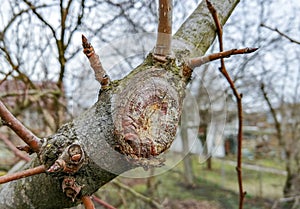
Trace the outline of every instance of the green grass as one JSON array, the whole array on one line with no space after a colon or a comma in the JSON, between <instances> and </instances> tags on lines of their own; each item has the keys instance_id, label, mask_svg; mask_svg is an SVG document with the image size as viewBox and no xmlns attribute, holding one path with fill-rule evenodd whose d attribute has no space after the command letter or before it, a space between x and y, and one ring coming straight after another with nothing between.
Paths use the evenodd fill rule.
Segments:
<instances>
[{"instance_id":1,"label":"green grass","mask_svg":"<svg viewBox=\"0 0 300 209\"><path fill-rule=\"evenodd\" d=\"M233 209L238 208L238 187L235 167L227 164L220 160L213 159L213 171L208 171L205 164L198 164L198 156L193 156L193 167L195 174L195 187L187 187L185 184L183 168L183 164L181 163L169 171L155 177L154 179L156 187L151 197L155 199L157 202L162 203L167 200L170 201L191 200L202 201L208 201L216 205L223 209ZM280 175L276 175L267 173L261 173L257 171L243 169L244 177L244 188L247 192L244 207L246 209L258 209L271 208L273 200L282 196L282 188L284 183L285 177ZM121 209L124 208L154 208L125 191L120 190L109 184L104 189L100 190L99 194L110 203ZM118 179L129 184L131 188L133 188L140 193L149 196L149 191L146 184L147 179L132 179L121 177Z\"/></svg>"},{"instance_id":2,"label":"green grass","mask_svg":"<svg viewBox=\"0 0 300 209\"><path fill-rule=\"evenodd\" d=\"M243 171L243 176L244 190L246 190L248 194L254 197L260 197L265 198L276 199L282 197L282 189L284 185L285 181L285 176L258 171L251 170L244 168ZM200 165L195 162L193 167L201 172L198 172L199 178L206 180L219 185L224 188L238 193L237 176L236 171L234 166L226 164L223 160L213 160L213 170L209 171L205 169L205 165Z\"/></svg>"},{"instance_id":3,"label":"green grass","mask_svg":"<svg viewBox=\"0 0 300 209\"><path fill-rule=\"evenodd\" d=\"M259 157L252 160L248 159L244 157L243 159L243 163L245 163L249 164L262 166L270 168L273 168L281 170L285 170L285 164L284 160L279 159L274 157ZM229 156L231 157L226 157L226 159L235 161L236 160L236 156Z\"/></svg>"}]
</instances>

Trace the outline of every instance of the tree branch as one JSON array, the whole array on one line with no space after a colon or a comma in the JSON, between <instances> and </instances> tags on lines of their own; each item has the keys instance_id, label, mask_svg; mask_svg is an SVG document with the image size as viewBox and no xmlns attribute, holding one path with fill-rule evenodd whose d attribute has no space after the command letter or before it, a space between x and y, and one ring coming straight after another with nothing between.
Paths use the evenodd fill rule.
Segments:
<instances>
[{"instance_id":1,"label":"tree branch","mask_svg":"<svg viewBox=\"0 0 300 209\"><path fill-rule=\"evenodd\" d=\"M103 206L108 209L116 209L116 208L104 201L97 197L98 196L93 195L93 200L97 203Z\"/></svg>"},{"instance_id":2,"label":"tree branch","mask_svg":"<svg viewBox=\"0 0 300 209\"><path fill-rule=\"evenodd\" d=\"M106 72L103 68L99 57L95 52L93 46L88 42L87 38L83 35L82 36L82 45L84 49L83 51L84 53L88 58L91 66L95 73L95 77L97 81L101 84L102 88L106 87L110 82L110 79Z\"/></svg>"},{"instance_id":3,"label":"tree branch","mask_svg":"<svg viewBox=\"0 0 300 209\"><path fill-rule=\"evenodd\" d=\"M154 50L154 54L157 55L166 56L171 54L171 50L172 30L172 0L159 0L159 7L158 5L159 10L159 14L158 31L156 45Z\"/></svg>"},{"instance_id":4,"label":"tree branch","mask_svg":"<svg viewBox=\"0 0 300 209\"><path fill-rule=\"evenodd\" d=\"M1 101L0 102L0 115L5 124L6 125L12 129L34 152L38 153L40 150L41 144L41 140L36 136L21 123L18 119L14 117Z\"/></svg>"},{"instance_id":5,"label":"tree branch","mask_svg":"<svg viewBox=\"0 0 300 209\"><path fill-rule=\"evenodd\" d=\"M228 58L232 55L245 54L254 52L259 48L245 48L241 49L233 49L226 51L224 51L207 55L207 56L198 57L189 59L187 61L188 66L192 69L196 68L194 67L199 67L204 64L218 59L224 58Z\"/></svg>"},{"instance_id":6,"label":"tree branch","mask_svg":"<svg viewBox=\"0 0 300 209\"><path fill-rule=\"evenodd\" d=\"M12 181L27 177L39 174L46 172L45 166L43 165L41 165L39 166L25 170L16 173L10 174L6 174L8 175L2 176L0 178L0 184L6 183Z\"/></svg>"},{"instance_id":7,"label":"tree branch","mask_svg":"<svg viewBox=\"0 0 300 209\"><path fill-rule=\"evenodd\" d=\"M85 209L95 209L95 207L92 200L90 196L84 196L81 198L83 205L84 203Z\"/></svg>"},{"instance_id":8,"label":"tree branch","mask_svg":"<svg viewBox=\"0 0 300 209\"><path fill-rule=\"evenodd\" d=\"M198 6L195 10L187 19L179 29L176 33L173 38L181 43L178 49L185 48L190 50L190 54L187 55L190 57L198 57L204 55L207 50L214 40L216 35L215 26L212 21L210 13L207 7L207 3L203 0ZM224 0L210 0L213 4L217 11L223 15L219 17L219 22L224 25L234 9L239 2L239 0L230 0L232 1ZM201 16L201 21L198 20Z\"/></svg>"},{"instance_id":9,"label":"tree branch","mask_svg":"<svg viewBox=\"0 0 300 209\"><path fill-rule=\"evenodd\" d=\"M243 189L242 168L242 149L243 129L242 131L243 123L243 119L242 98L242 94L239 94L236 88L234 83L228 73L225 66L224 58L223 57L219 60L221 64L220 71L226 79L230 86L235 97L237 101L238 119L238 134L237 138L238 142L237 165L236 167L239 189L239 209L243 209L244 198L246 194ZM211 3L210 1L206 0L208 8L212 15L216 25L219 42L219 46L220 52L223 52L222 28L219 20L218 15L215 9Z\"/></svg>"},{"instance_id":10,"label":"tree branch","mask_svg":"<svg viewBox=\"0 0 300 209\"><path fill-rule=\"evenodd\" d=\"M13 153L21 159L22 159L28 162L31 160L30 157L29 157L18 149L19 148L16 148L14 144L4 135L0 133L0 137L2 141L6 144L9 149L13 151Z\"/></svg>"},{"instance_id":11,"label":"tree branch","mask_svg":"<svg viewBox=\"0 0 300 209\"><path fill-rule=\"evenodd\" d=\"M54 28L35 10L39 7L34 6L31 2L27 0L23 0L29 7L32 11L37 17L41 21L51 30L52 34L55 38L55 40L56 38L57 40L56 35Z\"/></svg>"},{"instance_id":12,"label":"tree branch","mask_svg":"<svg viewBox=\"0 0 300 209\"><path fill-rule=\"evenodd\" d=\"M276 113L276 111L272 104L268 95L265 89L265 85L262 82L260 88L263 94L263 96L265 100L266 101L269 108L272 116L274 120L277 136L279 143L281 147L285 147L285 141L283 139L282 134L282 130L281 125L279 121L278 117Z\"/></svg>"},{"instance_id":13,"label":"tree branch","mask_svg":"<svg viewBox=\"0 0 300 209\"><path fill-rule=\"evenodd\" d=\"M261 26L266 28L272 31L276 32L281 36L289 40L290 42L295 43L300 45L300 41L297 40L292 38L284 33L280 31L276 28L273 28L266 25L262 23L261 22Z\"/></svg>"},{"instance_id":14,"label":"tree branch","mask_svg":"<svg viewBox=\"0 0 300 209\"><path fill-rule=\"evenodd\" d=\"M153 207L154 207L158 209L163 209L163 206L161 205L157 202L151 198L145 196L137 192L133 189L122 183L118 181L115 181L111 183L115 184L114 185L125 190L130 193L134 196L140 199L149 204Z\"/></svg>"}]
</instances>

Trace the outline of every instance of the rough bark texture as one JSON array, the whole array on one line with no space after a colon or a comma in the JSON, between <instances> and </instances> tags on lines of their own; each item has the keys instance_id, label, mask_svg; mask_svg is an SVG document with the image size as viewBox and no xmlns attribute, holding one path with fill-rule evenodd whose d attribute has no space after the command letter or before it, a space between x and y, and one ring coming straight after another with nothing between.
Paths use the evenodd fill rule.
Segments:
<instances>
[{"instance_id":1,"label":"rough bark texture","mask_svg":"<svg viewBox=\"0 0 300 209\"><path fill-rule=\"evenodd\" d=\"M52 209L67 208L80 203L76 197L74 202L63 193L61 184L65 176L73 176L76 180L76 184L83 188L77 196L90 195L102 186L123 172L138 166L147 167L161 163L157 156L171 145L181 112L181 108L184 95L185 85L188 81L192 71L187 68L179 57L179 61L174 59L168 59L164 61L158 60L150 54L143 64L122 80L113 82L106 88L102 89L99 94L99 100L95 105L71 122L61 127L57 133L44 139L43 146L39 155L22 169L41 164L51 167L62 153L72 144L79 144L84 151L84 160L77 172L67 172L47 173L11 182L3 185L0 191L0 208L29 209ZM215 35L215 27L204 2L202 2L195 12L175 35L176 40L183 40L184 44L176 47L183 53L192 49L196 49L198 55L202 55L212 43ZM238 1L213 0L212 2L220 13L221 22L225 23ZM152 122L161 116L166 118L161 124ZM138 102L142 98L146 98L135 104L131 103L131 97L133 102ZM166 125L169 120L170 126Z\"/></svg>"}]
</instances>

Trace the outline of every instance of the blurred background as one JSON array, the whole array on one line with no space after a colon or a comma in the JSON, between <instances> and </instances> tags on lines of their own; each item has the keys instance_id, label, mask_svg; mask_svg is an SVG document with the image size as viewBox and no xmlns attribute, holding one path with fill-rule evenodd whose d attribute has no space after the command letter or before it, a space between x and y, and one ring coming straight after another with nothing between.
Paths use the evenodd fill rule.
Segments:
<instances>
[{"instance_id":1,"label":"blurred background","mask_svg":"<svg viewBox=\"0 0 300 209\"><path fill-rule=\"evenodd\" d=\"M100 56L103 65L112 79L121 79L139 64L152 49L156 41L157 15L157 1L143 0L59 0L52 1L36 0L7 0L2 3L0 10L0 98L15 116L40 137L48 136L53 133L63 124L84 111L96 102L100 86L97 82L86 58L82 53L81 34L85 34ZM300 24L300 4L295 1L279 0L244 0L239 3L224 28L224 49L251 47L259 47L258 51L249 55L240 55L226 59L227 68L235 83L239 92L243 94L244 116L243 168L244 188L247 192L244 208L250 209L259 208L300 208ZM159 171L155 169L136 175L132 172L119 177L99 190L95 195L101 199L118 208L226 208L238 208L238 186L235 172L237 121L236 103L229 87L218 71L219 62L214 62L195 69L192 80L188 88L182 118L176 139L167 155L170 163L167 168ZM0 174L4 174L17 163L29 159L9 148L23 144L15 134L2 126L0 133ZM199 4L199 0L174 1L173 18L173 29L174 33ZM218 46L216 42L207 53L218 52ZM105 208L99 204L96 208Z\"/></svg>"}]
</instances>

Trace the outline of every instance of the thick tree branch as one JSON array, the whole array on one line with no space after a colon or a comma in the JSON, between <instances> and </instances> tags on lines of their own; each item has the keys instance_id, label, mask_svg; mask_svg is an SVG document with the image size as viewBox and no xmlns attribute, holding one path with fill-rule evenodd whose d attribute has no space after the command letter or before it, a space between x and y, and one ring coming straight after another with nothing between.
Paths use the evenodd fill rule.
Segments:
<instances>
[{"instance_id":1,"label":"thick tree branch","mask_svg":"<svg viewBox=\"0 0 300 209\"><path fill-rule=\"evenodd\" d=\"M187 19L179 29L174 36L173 39L177 40L179 43L176 44L179 46L174 46L173 48L180 50L183 48L189 49L191 53L186 56L193 57L198 57L204 55L207 50L211 45L215 39L216 31L216 27L211 17L209 10L207 8L207 3L203 0L198 6L195 10ZM219 19L220 24L224 25L234 9L239 2L239 0L211 0L211 2L219 13L220 14Z\"/></svg>"},{"instance_id":2,"label":"thick tree branch","mask_svg":"<svg viewBox=\"0 0 300 209\"><path fill-rule=\"evenodd\" d=\"M40 166L32 168L15 173L12 174L8 174L0 177L0 184L6 183L12 181L27 177L39 174L46 172L45 166L44 165L40 165Z\"/></svg>"},{"instance_id":3,"label":"thick tree branch","mask_svg":"<svg viewBox=\"0 0 300 209\"><path fill-rule=\"evenodd\" d=\"M181 113L185 89L191 75L184 73L186 65L184 56L168 57L162 62L156 59L156 55L150 54L144 62L123 79L110 83L108 87L100 91L97 103L77 118L61 127L54 135L45 138L41 152L32 164L27 164L26 168L43 164L46 168L50 168L51 173L33 176L3 185L0 191L0 204L2 208L12 207L16 209L24 208L24 205L37 208L67 208L81 203L77 196L79 190L75 189L75 195L67 197L62 190L61 181L52 177L58 175L62 179L72 178L74 183L80 188L80 196L90 196L102 186L124 172L139 166L146 168L157 165L161 165L162 161L158 158L160 153L169 148L175 137L178 123ZM188 31L180 33L175 37L188 43L191 38L195 40L191 44L177 46L182 51L192 51L195 47L198 52L196 56L199 56L199 51L204 53L214 39L215 31L212 22L212 18L207 17L208 11L205 5L205 13L199 11L204 8L200 6L191 19L187 21L183 28ZM68 168L64 166L64 154L71 143L81 147L85 156L82 166L70 173ZM237 1L216 0L218 7L223 15L221 23L228 18ZM101 64L99 58L94 57L97 64L96 70ZM75 153L70 159L76 161L79 154ZM17 189L21 186L26 188L26 197L23 191ZM90 48L86 40L86 48ZM23 198L13 198L19 195ZM202 40L200 31L204 36ZM86 54L89 56L89 49ZM103 79L103 75L99 80Z\"/></svg>"},{"instance_id":4,"label":"thick tree branch","mask_svg":"<svg viewBox=\"0 0 300 209\"><path fill-rule=\"evenodd\" d=\"M154 54L157 55L166 56L171 54L171 50L172 30L172 9L173 3L172 5L172 0L159 0L159 7L158 5L159 10L159 14L158 31L156 45L154 50Z\"/></svg>"},{"instance_id":5,"label":"thick tree branch","mask_svg":"<svg viewBox=\"0 0 300 209\"><path fill-rule=\"evenodd\" d=\"M21 123L18 119L14 117L1 101L0 102L0 115L3 121L5 121L5 125L6 125L12 129L28 146L33 150L31 151L38 153L40 150L41 144L41 140L36 136Z\"/></svg>"},{"instance_id":6,"label":"thick tree branch","mask_svg":"<svg viewBox=\"0 0 300 209\"><path fill-rule=\"evenodd\" d=\"M239 209L243 209L244 198L246 194L243 189L242 167L242 153L243 125L243 116L242 99L242 95L238 93L234 83L231 78L226 69L226 68L223 56L220 60L221 65L220 70L220 71L226 79L230 86L235 97L237 101L238 119L238 134L237 138L238 142L237 164L236 168L239 188ZM219 20L217 12L213 5L212 5L210 1L206 0L208 7L208 8L212 15L216 25L219 42L219 48L220 52L224 52L223 51L222 28L220 23Z\"/></svg>"}]
</instances>

